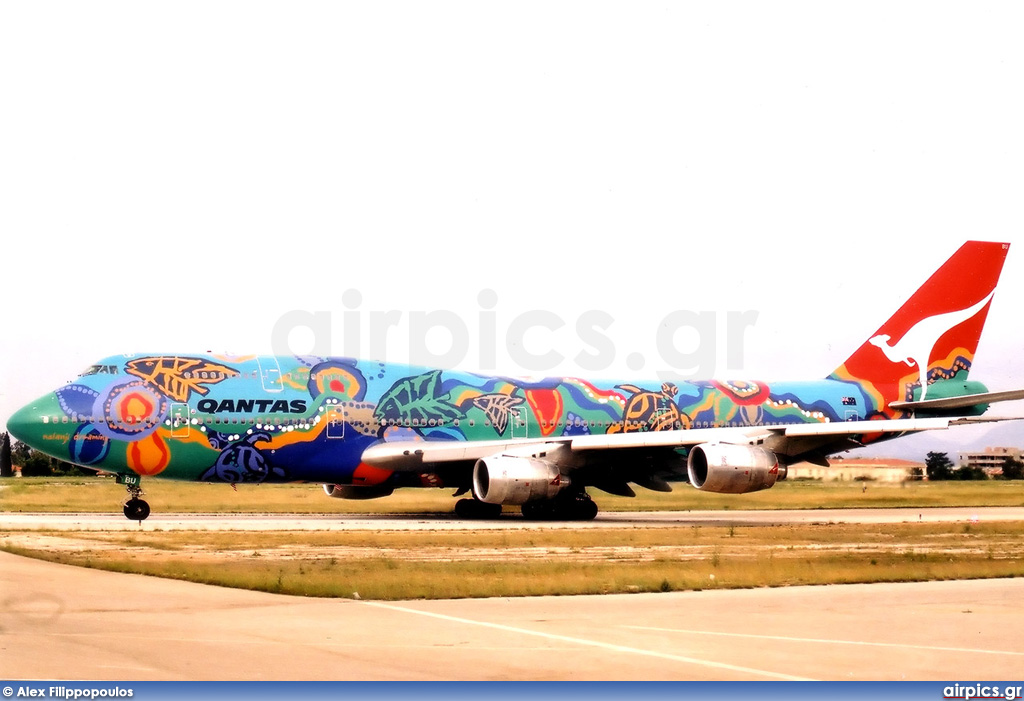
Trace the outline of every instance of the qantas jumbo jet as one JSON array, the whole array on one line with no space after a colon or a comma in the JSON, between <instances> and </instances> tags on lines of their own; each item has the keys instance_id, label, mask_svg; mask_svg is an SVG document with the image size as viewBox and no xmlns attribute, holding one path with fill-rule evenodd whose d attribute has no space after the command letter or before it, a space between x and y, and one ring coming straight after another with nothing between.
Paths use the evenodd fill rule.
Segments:
<instances>
[{"instance_id":1,"label":"qantas jumbo jet","mask_svg":"<svg viewBox=\"0 0 1024 701\"><path fill-rule=\"evenodd\" d=\"M141 497L141 476L197 481L248 483L295 481L322 483L328 496L349 499L385 497L400 487L448 488L471 497L456 502L455 512L462 517L493 517L506 505L519 505L527 518L590 519L598 512L586 488L632 497L631 484L668 492L670 482L687 480L701 491L741 493L770 488L799 460L823 464L829 454L908 433L982 420L990 402L1024 398L1024 390L992 393L968 376L1009 244L968 241L844 363L825 379L799 382L705 381L671 383L594 381L560 376L537 381L342 358L150 353L109 357L88 368L77 380L41 397L16 413L7 424L12 435L44 453L89 468L116 473L130 494L123 511L129 519L145 520L151 509Z\"/></svg>"}]
</instances>

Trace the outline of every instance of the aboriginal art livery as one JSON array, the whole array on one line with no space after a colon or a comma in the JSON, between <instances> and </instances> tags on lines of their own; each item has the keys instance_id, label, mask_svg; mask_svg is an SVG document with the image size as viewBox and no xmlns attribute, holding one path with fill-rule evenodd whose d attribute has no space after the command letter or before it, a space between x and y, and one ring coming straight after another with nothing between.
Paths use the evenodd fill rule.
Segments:
<instances>
[{"instance_id":1,"label":"aboriginal art livery","mask_svg":"<svg viewBox=\"0 0 1024 701\"><path fill-rule=\"evenodd\" d=\"M968 377L1008 244L969 241L839 368L824 380L796 382L720 381L597 381L563 376L532 380L347 358L145 353L104 358L71 382L22 409L8 422L12 434L38 450L85 467L116 473L130 491L124 514L145 519L150 509L141 499L140 476L225 483L321 482L330 496L358 499L386 496L401 487L450 488L461 497L455 510L464 517L497 515L503 505L520 505L525 516L539 518L592 518L597 511L586 491L590 487L632 497L631 483L662 491L685 479L701 490L738 493L768 488L785 477L787 465L801 460L825 464L828 454L914 431L937 429L978 419L990 402L1024 397L1024 391L992 393Z\"/></svg>"}]
</instances>

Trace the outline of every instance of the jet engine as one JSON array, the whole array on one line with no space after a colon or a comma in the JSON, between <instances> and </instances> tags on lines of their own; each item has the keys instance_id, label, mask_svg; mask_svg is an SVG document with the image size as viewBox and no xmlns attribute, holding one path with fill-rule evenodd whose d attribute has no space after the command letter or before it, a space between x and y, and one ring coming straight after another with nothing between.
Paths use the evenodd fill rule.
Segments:
<instances>
[{"instance_id":1,"label":"jet engine","mask_svg":"<svg viewBox=\"0 0 1024 701\"><path fill-rule=\"evenodd\" d=\"M473 474L473 495L480 501L492 504L520 505L530 501L553 499L557 494L570 485L570 478L562 474L556 463L534 457L527 457L508 455L495 455L480 459L475 464Z\"/></svg>"},{"instance_id":2,"label":"jet engine","mask_svg":"<svg viewBox=\"0 0 1024 701\"><path fill-rule=\"evenodd\" d=\"M390 495L394 492L394 487L384 486L359 486L328 484L324 484L323 488L326 494L333 498L356 500L364 500L385 497Z\"/></svg>"},{"instance_id":3,"label":"jet engine","mask_svg":"<svg viewBox=\"0 0 1024 701\"><path fill-rule=\"evenodd\" d=\"M776 454L757 446L725 444L702 444L691 448L687 461L687 469L689 480L694 487L704 491L739 494L767 489L786 476L786 467L780 467Z\"/></svg>"}]
</instances>

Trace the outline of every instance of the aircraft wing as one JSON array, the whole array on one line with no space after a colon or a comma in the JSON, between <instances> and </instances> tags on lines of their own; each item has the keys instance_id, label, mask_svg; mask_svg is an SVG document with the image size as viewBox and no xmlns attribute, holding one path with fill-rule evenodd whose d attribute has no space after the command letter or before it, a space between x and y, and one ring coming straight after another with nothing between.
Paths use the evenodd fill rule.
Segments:
<instances>
[{"instance_id":1,"label":"aircraft wing","mask_svg":"<svg viewBox=\"0 0 1024 701\"><path fill-rule=\"evenodd\" d=\"M825 454L860 446L864 435L895 434L946 429L954 425L1009 420L1018 418L980 418L936 417L932 418L790 424L766 426L732 427L572 436L559 436L487 441L416 441L382 442L369 447L362 453L362 462L373 466L399 471L415 471L425 464L475 461L486 457L516 452L531 448L539 450L568 447L573 453L583 452L629 450L636 452L673 450L708 443L721 443L741 445L759 445L790 461L803 460L821 461Z\"/></svg>"},{"instance_id":2,"label":"aircraft wing","mask_svg":"<svg viewBox=\"0 0 1024 701\"><path fill-rule=\"evenodd\" d=\"M861 446L863 437L881 434L901 434L932 430L943 430L955 425L1013 419L938 417L936 418L879 420L818 423L802 423L782 425L700 429L626 434L599 435L575 437L570 442L573 451L604 450L627 448L683 448L706 443L718 443L761 446L773 452L786 464L803 460L826 465L825 455Z\"/></svg>"},{"instance_id":3,"label":"aircraft wing","mask_svg":"<svg viewBox=\"0 0 1024 701\"><path fill-rule=\"evenodd\" d=\"M399 441L378 443L365 449L362 455L362 462L372 466L399 471L411 471L416 470L425 463L470 462L493 455L500 454L527 446L542 446L548 444L563 444L568 442L568 438L551 440L539 438L484 441Z\"/></svg>"},{"instance_id":4,"label":"aircraft wing","mask_svg":"<svg viewBox=\"0 0 1024 701\"><path fill-rule=\"evenodd\" d=\"M997 402L1024 399L1024 389L1007 391L982 393L924 400L891 402L888 407L895 409L919 411L955 409L985 405Z\"/></svg>"}]
</instances>

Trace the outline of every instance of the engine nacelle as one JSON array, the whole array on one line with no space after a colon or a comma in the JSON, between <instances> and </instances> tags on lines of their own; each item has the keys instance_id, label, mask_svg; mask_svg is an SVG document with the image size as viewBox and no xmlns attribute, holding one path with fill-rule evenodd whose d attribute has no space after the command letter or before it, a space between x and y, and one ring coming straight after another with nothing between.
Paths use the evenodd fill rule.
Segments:
<instances>
[{"instance_id":1,"label":"engine nacelle","mask_svg":"<svg viewBox=\"0 0 1024 701\"><path fill-rule=\"evenodd\" d=\"M688 478L693 486L703 491L739 494L767 489L773 486L777 480L785 478L785 468L780 468L777 457L774 453L763 448L755 446L724 444L701 444L690 449L687 461Z\"/></svg>"},{"instance_id":2,"label":"engine nacelle","mask_svg":"<svg viewBox=\"0 0 1024 701\"><path fill-rule=\"evenodd\" d=\"M390 495L394 492L394 487L384 486L359 486L328 484L324 484L323 488L328 497L353 500L365 500L385 497Z\"/></svg>"},{"instance_id":3,"label":"engine nacelle","mask_svg":"<svg viewBox=\"0 0 1024 701\"><path fill-rule=\"evenodd\" d=\"M496 455L480 459L475 464L473 474L473 494L478 500L492 504L520 505L530 501L552 499L562 490L570 485L570 479L561 473L557 465L546 460L536 458L505 455Z\"/></svg>"}]
</instances>

